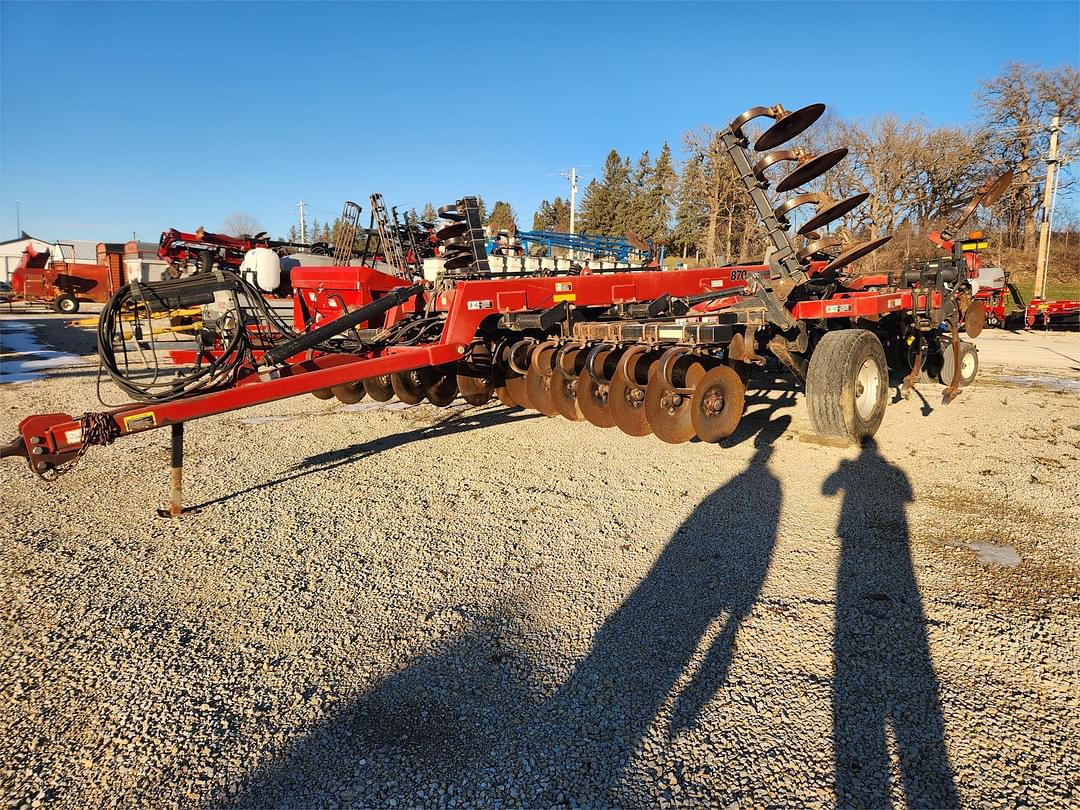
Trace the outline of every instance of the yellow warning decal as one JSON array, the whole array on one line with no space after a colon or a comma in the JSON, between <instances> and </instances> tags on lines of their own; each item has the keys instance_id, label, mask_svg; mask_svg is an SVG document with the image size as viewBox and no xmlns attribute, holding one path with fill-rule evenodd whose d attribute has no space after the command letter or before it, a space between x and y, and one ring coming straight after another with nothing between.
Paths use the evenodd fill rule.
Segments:
<instances>
[{"instance_id":1,"label":"yellow warning decal","mask_svg":"<svg viewBox=\"0 0 1080 810\"><path fill-rule=\"evenodd\" d=\"M553 301L557 303L565 301L572 302L576 300L576 293L567 293L565 294L555 294L553 297Z\"/></svg>"},{"instance_id":2,"label":"yellow warning decal","mask_svg":"<svg viewBox=\"0 0 1080 810\"><path fill-rule=\"evenodd\" d=\"M122 419L126 432L134 432L152 428L157 425L156 417L153 411L149 411L123 416Z\"/></svg>"}]
</instances>

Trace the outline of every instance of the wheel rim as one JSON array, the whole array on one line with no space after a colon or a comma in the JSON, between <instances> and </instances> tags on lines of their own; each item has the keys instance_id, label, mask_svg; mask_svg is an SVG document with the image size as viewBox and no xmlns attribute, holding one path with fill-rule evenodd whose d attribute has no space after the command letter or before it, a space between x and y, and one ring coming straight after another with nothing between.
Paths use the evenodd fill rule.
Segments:
<instances>
[{"instance_id":1,"label":"wheel rim","mask_svg":"<svg viewBox=\"0 0 1080 810\"><path fill-rule=\"evenodd\" d=\"M973 352L963 352L961 359L961 380L969 380L975 375L975 358Z\"/></svg>"},{"instance_id":2,"label":"wheel rim","mask_svg":"<svg viewBox=\"0 0 1080 810\"><path fill-rule=\"evenodd\" d=\"M871 418L877 406L877 402L881 386L881 374L877 364L872 358L867 358L860 368L856 378L856 395L855 399L856 411L862 419L867 420Z\"/></svg>"}]
</instances>

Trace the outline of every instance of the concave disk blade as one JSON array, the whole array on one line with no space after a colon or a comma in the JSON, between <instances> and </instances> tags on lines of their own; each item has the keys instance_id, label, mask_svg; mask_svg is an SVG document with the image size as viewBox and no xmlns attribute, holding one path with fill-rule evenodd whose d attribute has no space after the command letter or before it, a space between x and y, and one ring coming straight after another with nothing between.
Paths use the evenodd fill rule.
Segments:
<instances>
[{"instance_id":1,"label":"concave disk blade","mask_svg":"<svg viewBox=\"0 0 1080 810\"><path fill-rule=\"evenodd\" d=\"M430 403L439 407L446 407L455 399L457 392L456 372L455 367L451 364L437 367L425 367L420 370L420 377L423 386L424 394Z\"/></svg>"},{"instance_id":2,"label":"concave disk blade","mask_svg":"<svg viewBox=\"0 0 1080 810\"><path fill-rule=\"evenodd\" d=\"M495 390L495 385L492 379L483 377L471 376L460 372L457 376L457 387L465 401L471 405L478 406L486 404L491 398Z\"/></svg>"},{"instance_id":3,"label":"concave disk blade","mask_svg":"<svg viewBox=\"0 0 1080 810\"><path fill-rule=\"evenodd\" d=\"M646 388L645 406L646 416L654 434L664 442L675 444L686 442L694 436L695 432L691 416L691 394L677 394L668 386L659 373L652 373ZM674 381L682 387L691 388L704 376L704 368L698 362L680 358L672 375Z\"/></svg>"},{"instance_id":4,"label":"concave disk blade","mask_svg":"<svg viewBox=\"0 0 1080 810\"><path fill-rule=\"evenodd\" d=\"M550 357L554 352L554 348L540 349L542 355L536 362L531 362L525 378L528 397L534 408L546 416L555 416L559 413L552 400L551 391L551 376L544 374L537 370L537 366L544 368L550 368Z\"/></svg>"},{"instance_id":5,"label":"concave disk blade","mask_svg":"<svg viewBox=\"0 0 1080 810\"><path fill-rule=\"evenodd\" d=\"M459 237L469 231L468 224L464 222L456 222L442 228L436 232L435 237L441 241L445 241L452 238Z\"/></svg>"},{"instance_id":6,"label":"concave disk blade","mask_svg":"<svg viewBox=\"0 0 1080 810\"><path fill-rule=\"evenodd\" d=\"M890 235L873 240L852 245L848 248L822 269L821 273L823 273L841 268L865 256L890 241L892 237Z\"/></svg>"},{"instance_id":7,"label":"concave disk blade","mask_svg":"<svg viewBox=\"0 0 1080 810\"><path fill-rule=\"evenodd\" d=\"M972 338L976 338L982 332L985 325L986 317L986 311L983 301L978 300L974 300L969 303L964 315L964 328L967 335Z\"/></svg>"},{"instance_id":8,"label":"concave disk blade","mask_svg":"<svg viewBox=\"0 0 1080 810\"><path fill-rule=\"evenodd\" d=\"M365 397L365 389L361 383L346 383L332 387L333 395L341 402L345 404L354 404L359 402Z\"/></svg>"},{"instance_id":9,"label":"concave disk blade","mask_svg":"<svg viewBox=\"0 0 1080 810\"><path fill-rule=\"evenodd\" d=\"M1004 193L1012 182L1013 176L1012 171L1008 171L991 184L988 190L984 194L980 205L987 207L995 203Z\"/></svg>"},{"instance_id":10,"label":"concave disk blade","mask_svg":"<svg viewBox=\"0 0 1080 810\"><path fill-rule=\"evenodd\" d=\"M614 426L615 422L610 409L608 399L609 385L598 385L591 377L586 369L582 369L578 377L577 390L577 402L583 416L589 423L602 428L609 428ZM603 368L613 354L610 350L599 353L596 359L596 365L598 369Z\"/></svg>"},{"instance_id":11,"label":"concave disk blade","mask_svg":"<svg viewBox=\"0 0 1080 810\"><path fill-rule=\"evenodd\" d=\"M424 394L422 383L417 372L416 370L390 374L392 388L398 399L406 404L413 405L417 404L423 400Z\"/></svg>"},{"instance_id":12,"label":"concave disk blade","mask_svg":"<svg viewBox=\"0 0 1080 810\"><path fill-rule=\"evenodd\" d=\"M501 404L508 408L515 408L519 406L510 392L506 384L504 384L495 388L495 393Z\"/></svg>"},{"instance_id":13,"label":"concave disk blade","mask_svg":"<svg viewBox=\"0 0 1080 810\"><path fill-rule=\"evenodd\" d=\"M722 365L709 370L698 382L691 400L691 420L695 432L702 441L714 443L730 436L736 429L744 411L745 385L737 372L729 366Z\"/></svg>"},{"instance_id":14,"label":"concave disk blade","mask_svg":"<svg viewBox=\"0 0 1080 810\"><path fill-rule=\"evenodd\" d=\"M393 398L394 394L389 374L382 376L365 379L363 383L365 391L369 397L378 402L385 402L389 401Z\"/></svg>"},{"instance_id":15,"label":"concave disk blade","mask_svg":"<svg viewBox=\"0 0 1080 810\"><path fill-rule=\"evenodd\" d=\"M313 396L320 400L330 400L334 395L331 388L321 388L323 389L318 389L312 392Z\"/></svg>"},{"instance_id":16,"label":"concave disk blade","mask_svg":"<svg viewBox=\"0 0 1080 810\"><path fill-rule=\"evenodd\" d=\"M869 193L861 193L837 202L818 210L813 217L799 227L798 234L804 235L845 215L855 208L869 197Z\"/></svg>"},{"instance_id":17,"label":"concave disk blade","mask_svg":"<svg viewBox=\"0 0 1080 810\"><path fill-rule=\"evenodd\" d=\"M575 375L572 379L568 379L556 369L551 376L550 388L552 401L558 413L570 421L582 421L584 417L577 400L578 377ZM581 349L574 349L566 352L562 357L563 368L570 370L577 369L577 364Z\"/></svg>"},{"instance_id":18,"label":"concave disk blade","mask_svg":"<svg viewBox=\"0 0 1080 810\"><path fill-rule=\"evenodd\" d=\"M819 103L809 105L789 113L775 123L759 137L754 147L756 151L771 150L799 135L815 122L825 112L825 105Z\"/></svg>"},{"instance_id":19,"label":"concave disk blade","mask_svg":"<svg viewBox=\"0 0 1080 810\"><path fill-rule=\"evenodd\" d=\"M448 205L439 208L437 212L439 218L450 221L462 221L465 219L464 214L457 212L456 205Z\"/></svg>"},{"instance_id":20,"label":"concave disk blade","mask_svg":"<svg viewBox=\"0 0 1080 810\"><path fill-rule=\"evenodd\" d=\"M794 169L791 173L784 177L776 187L777 192L784 192L789 191L805 184L820 176L840 162L849 153L845 147L818 155Z\"/></svg>"},{"instance_id":21,"label":"concave disk blade","mask_svg":"<svg viewBox=\"0 0 1080 810\"><path fill-rule=\"evenodd\" d=\"M608 393L608 409L616 426L623 432L632 436L645 436L652 432L645 413L644 403L645 391L641 386L632 385L629 379L630 375L640 382L640 376L645 376L647 364L641 353L621 361L611 380Z\"/></svg>"},{"instance_id":22,"label":"concave disk blade","mask_svg":"<svg viewBox=\"0 0 1080 810\"><path fill-rule=\"evenodd\" d=\"M506 387L511 397L518 406L532 410L537 410L529 398L526 383L525 377L517 375L509 376L506 377Z\"/></svg>"}]
</instances>

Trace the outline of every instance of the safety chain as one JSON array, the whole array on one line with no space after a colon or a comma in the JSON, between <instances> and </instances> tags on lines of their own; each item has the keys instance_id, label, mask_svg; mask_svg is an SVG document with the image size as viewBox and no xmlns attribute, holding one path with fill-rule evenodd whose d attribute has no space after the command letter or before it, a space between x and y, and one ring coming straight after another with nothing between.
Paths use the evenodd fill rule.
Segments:
<instances>
[{"instance_id":1,"label":"safety chain","mask_svg":"<svg viewBox=\"0 0 1080 810\"><path fill-rule=\"evenodd\" d=\"M73 469L91 445L108 445L122 434L112 414L105 412L85 412L80 419L81 431L81 446L75 458L65 464L59 465L43 472L38 470L31 463L31 469L43 480L52 481Z\"/></svg>"}]
</instances>

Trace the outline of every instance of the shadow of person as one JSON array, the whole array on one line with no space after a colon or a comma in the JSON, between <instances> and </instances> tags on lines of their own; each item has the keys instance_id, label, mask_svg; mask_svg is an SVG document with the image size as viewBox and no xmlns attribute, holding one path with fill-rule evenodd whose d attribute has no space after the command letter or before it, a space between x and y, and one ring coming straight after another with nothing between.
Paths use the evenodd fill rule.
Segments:
<instances>
[{"instance_id":1,"label":"shadow of person","mask_svg":"<svg viewBox=\"0 0 1080 810\"><path fill-rule=\"evenodd\" d=\"M867 442L856 461L845 461L823 484L824 495L844 494L837 532L842 546L837 576L834 645L833 732L836 800L843 807L880 807L892 804L892 792L909 806L956 807L958 799L946 748L938 682L929 649L925 617L910 555L905 504L913 499L911 484L903 472L880 455L874 440ZM890 761L894 762L898 773L891 773Z\"/></svg>"},{"instance_id":2,"label":"shadow of person","mask_svg":"<svg viewBox=\"0 0 1080 810\"><path fill-rule=\"evenodd\" d=\"M578 785L575 802L610 802L624 806L649 801L653 774L635 772L633 763L643 741L657 721L667 721L670 736L693 724L727 677L739 628L758 598L773 553L781 504L780 482L768 467L773 442L785 431L791 420L787 414L766 424L755 438L756 451L747 468L703 500L677 530L647 575L597 631L590 650L543 708L543 721L564 727L550 730L544 737L565 740L560 782ZM700 664L668 713L665 708L701 646L708 645Z\"/></svg>"}]
</instances>

